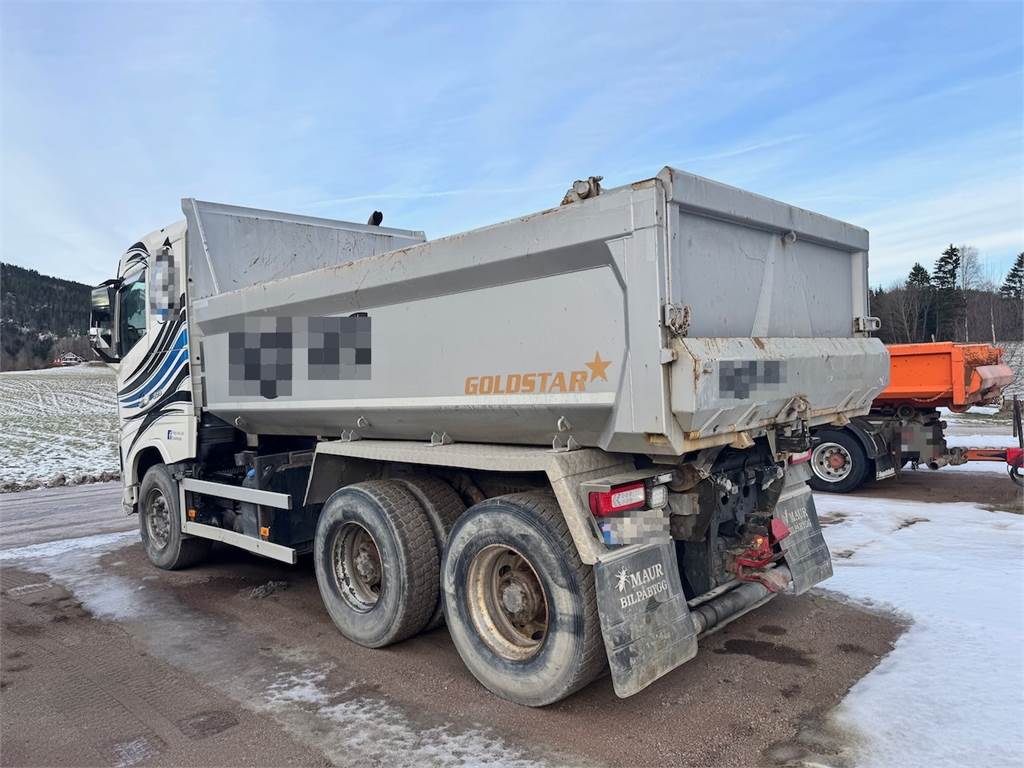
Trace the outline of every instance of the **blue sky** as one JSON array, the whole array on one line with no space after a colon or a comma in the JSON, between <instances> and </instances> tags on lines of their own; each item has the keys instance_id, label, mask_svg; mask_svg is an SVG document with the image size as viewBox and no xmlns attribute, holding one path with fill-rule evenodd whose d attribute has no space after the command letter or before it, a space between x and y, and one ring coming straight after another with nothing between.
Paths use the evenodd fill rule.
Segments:
<instances>
[{"instance_id":1,"label":"blue sky","mask_svg":"<svg viewBox=\"0 0 1024 768\"><path fill-rule=\"evenodd\" d=\"M118 255L141 235L179 218L183 196L359 221L379 207L388 225L424 230L433 238L556 205L572 178L602 173L610 186L649 177L668 164L865 226L872 232L871 277L873 285L902 278L916 259L930 266L948 242L975 244L993 278L999 280L1024 244L1024 19L1021 3L507 4L14 3L0 3L0 227L0 259L89 283L112 275Z\"/></svg>"}]
</instances>

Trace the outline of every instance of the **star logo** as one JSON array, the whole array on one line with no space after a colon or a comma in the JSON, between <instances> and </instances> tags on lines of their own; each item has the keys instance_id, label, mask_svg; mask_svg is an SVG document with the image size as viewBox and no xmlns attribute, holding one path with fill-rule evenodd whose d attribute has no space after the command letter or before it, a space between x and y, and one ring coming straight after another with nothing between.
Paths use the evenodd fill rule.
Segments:
<instances>
[{"instance_id":1,"label":"star logo","mask_svg":"<svg viewBox=\"0 0 1024 768\"><path fill-rule=\"evenodd\" d=\"M586 367L590 369L590 381L592 382L598 379L604 381L608 381L607 374L607 368L611 365L611 361L602 360L598 352L595 352L595 357L593 361L585 363Z\"/></svg>"},{"instance_id":2,"label":"star logo","mask_svg":"<svg viewBox=\"0 0 1024 768\"><path fill-rule=\"evenodd\" d=\"M629 574L626 568L622 567L619 571L616 572L617 585L618 591L623 592L625 589Z\"/></svg>"}]
</instances>

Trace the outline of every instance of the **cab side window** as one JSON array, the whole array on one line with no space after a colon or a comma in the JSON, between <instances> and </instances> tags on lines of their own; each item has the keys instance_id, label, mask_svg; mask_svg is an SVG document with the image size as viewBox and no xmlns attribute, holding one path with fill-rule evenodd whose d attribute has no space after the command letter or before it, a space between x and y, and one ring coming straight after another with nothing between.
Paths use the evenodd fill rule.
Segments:
<instances>
[{"instance_id":1,"label":"cab side window","mask_svg":"<svg viewBox=\"0 0 1024 768\"><path fill-rule=\"evenodd\" d=\"M125 356L138 342L146 333L146 270L141 270L130 282L126 282L120 290L119 303L119 350L121 357Z\"/></svg>"}]
</instances>

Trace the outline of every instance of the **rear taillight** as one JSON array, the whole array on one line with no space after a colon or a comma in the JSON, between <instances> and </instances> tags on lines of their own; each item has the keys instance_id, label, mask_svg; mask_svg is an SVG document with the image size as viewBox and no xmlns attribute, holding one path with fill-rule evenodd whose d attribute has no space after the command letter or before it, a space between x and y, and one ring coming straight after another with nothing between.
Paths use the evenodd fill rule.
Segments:
<instances>
[{"instance_id":1,"label":"rear taillight","mask_svg":"<svg viewBox=\"0 0 1024 768\"><path fill-rule=\"evenodd\" d=\"M812 450L805 451L807 452L796 454L790 454L788 461L791 466L792 465L808 462L811 458Z\"/></svg>"},{"instance_id":2,"label":"rear taillight","mask_svg":"<svg viewBox=\"0 0 1024 768\"><path fill-rule=\"evenodd\" d=\"M618 486L603 492L590 492L589 497L589 503L591 511L595 516L605 516L625 511L642 508L645 506L647 496L644 482L637 482Z\"/></svg>"}]
</instances>

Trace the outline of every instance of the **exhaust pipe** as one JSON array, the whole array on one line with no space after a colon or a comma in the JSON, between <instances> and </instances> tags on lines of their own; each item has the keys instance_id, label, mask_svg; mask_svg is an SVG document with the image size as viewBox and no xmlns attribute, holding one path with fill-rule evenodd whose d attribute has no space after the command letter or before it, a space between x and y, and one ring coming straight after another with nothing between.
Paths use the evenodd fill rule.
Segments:
<instances>
[{"instance_id":1,"label":"exhaust pipe","mask_svg":"<svg viewBox=\"0 0 1024 768\"><path fill-rule=\"evenodd\" d=\"M720 596L692 610L691 615L698 635L708 634L719 629L769 600L777 594L758 582L744 582L739 586ZM788 566L783 565L773 569L772 573L780 582L788 584L792 579Z\"/></svg>"}]
</instances>

